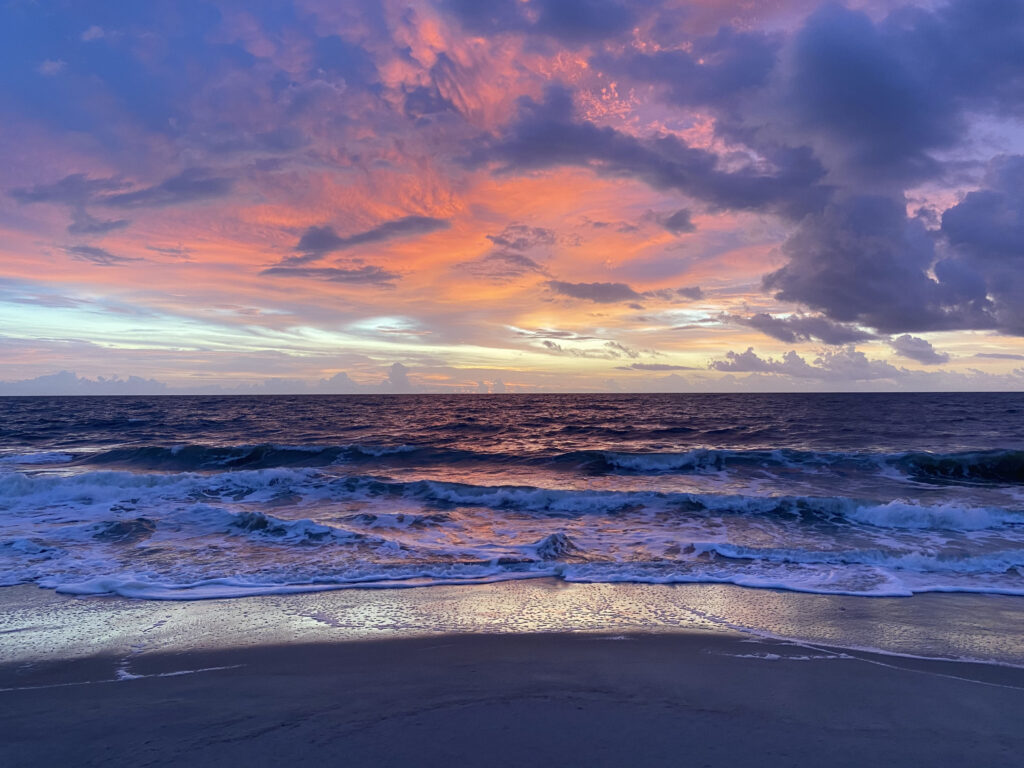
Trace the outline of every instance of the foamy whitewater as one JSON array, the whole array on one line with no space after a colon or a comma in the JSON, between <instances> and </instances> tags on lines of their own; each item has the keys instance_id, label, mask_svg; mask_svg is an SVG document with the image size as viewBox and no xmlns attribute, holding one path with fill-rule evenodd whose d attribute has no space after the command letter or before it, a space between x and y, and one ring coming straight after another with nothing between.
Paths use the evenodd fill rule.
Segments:
<instances>
[{"instance_id":1,"label":"foamy whitewater","mask_svg":"<svg viewBox=\"0 0 1024 768\"><path fill-rule=\"evenodd\" d=\"M65 593L182 600L359 587L390 588L550 577L579 582L722 583L832 594L899 596L939 591L1024 595L1024 396L1015 394L860 395L661 395L300 397L0 398L0 585L33 583Z\"/></svg>"}]
</instances>

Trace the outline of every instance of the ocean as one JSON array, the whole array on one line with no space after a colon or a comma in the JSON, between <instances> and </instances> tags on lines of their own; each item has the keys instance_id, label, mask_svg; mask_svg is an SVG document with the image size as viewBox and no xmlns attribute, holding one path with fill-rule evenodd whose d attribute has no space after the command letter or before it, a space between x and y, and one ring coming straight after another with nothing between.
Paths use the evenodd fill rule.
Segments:
<instances>
[{"instance_id":1,"label":"ocean","mask_svg":"<svg viewBox=\"0 0 1024 768\"><path fill-rule=\"evenodd\" d=\"M1024 595L1024 394L846 394L289 396L0 398L0 585L34 584L66 594L185 600L340 589L472 584L546 577L571 582L720 583L814 593L893 597L934 591Z\"/></svg>"}]
</instances>

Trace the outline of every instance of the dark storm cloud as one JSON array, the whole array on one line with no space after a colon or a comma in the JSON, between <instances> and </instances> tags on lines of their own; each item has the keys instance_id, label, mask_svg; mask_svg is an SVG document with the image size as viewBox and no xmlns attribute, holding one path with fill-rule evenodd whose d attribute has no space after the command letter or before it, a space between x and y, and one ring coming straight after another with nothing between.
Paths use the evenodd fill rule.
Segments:
<instances>
[{"instance_id":1,"label":"dark storm cloud","mask_svg":"<svg viewBox=\"0 0 1024 768\"><path fill-rule=\"evenodd\" d=\"M299 267L277 266L264 269L260 274L269 276L303 278L329 282L356 284L371 284L389 288L401 276L377 266L366 265L359 267L351 268L329 267Z\"/></svg>"},{"instance_id":2,"label":"dark storm cloud","mask_svg":"<svg viewBox=\"0 0 1024 768\"><path fill-rule=\"evenodd\" d=\"M937 84L930 83L937 61L931 60L939 53L928 46L922 52L905 31L876 26L866 14L830 4L813 14L792 43L793 69L786 87L785 104L800 126L839 139L849 153L854 167L927 174L933 171L933 162L926 152L931 149L951 146L957 140L961 128L955 115L949 114L949 95Z\"/></svg>"},{"instance_id":3,"label":"dark storm cloud","mask_svg":"<svg viewBox=\"0 0 1024 768\"><path fill-rule=\"evenodd\" d=\"M98 247L83 245L66 247L64 250L74 258L81 261L85 261L100 266L114 266L131 262L141 261L142 259L117 255Z\"/></svg>"},{"instance_id":4,"label":"dark storm cloud","mask_svg":"<svg viewBox=\"0 0 1024 768\"><path fill-rule=\"evenodd\" d=\"M573 283L554 280L548 281L547 286L555 293L573 298L601 303L612 303L638 299L642 296L627 284L602 282L594 283Z\"/></svg>"},{"instance_id":5,"label":"dark storm cloud","mask_svg":"<svg viewBox=\"0 0 1024 768\"><path fill-rule=\"evenodd\" d=\"M808 216L782 247L790 259L788 264L765 277L764 283L779 299L801 303L824 313L830 320L867 326L886 333L995 327L996 323L983 280L960 263L937 259L934 239L920 221L906 217L904 200L863 195L839 200L819 214Z\"/></svg>"},{"instance_id":6,"label":"dark storm cloud","mask_svg":"<svg viewBox=\"0 0 1024 768\"><path fill-rule=\"evenodd\" d=\"M833 322L824 317L818 316L795 315L787 317L776 317L766 313L760 313L748 317L728 316L729 320L758 330L771 337L787 343L793 343L815 339L831 345L842 345L877 338L874 334L862 330L858 328Z\"/></svg>"},{"instance_id":7,"label":"dark storm cloud","mask_svg":"<svg viewBox=\"0 0 1024 768\"><path fill-rule=\"evenodd\" d=\"M942 217L942 230L952 245L975 258L995 260L1024 257L1024 156L1012 156L997 159L989 176L987 187L967 194L959 204L945 211Z\"/></svg>"},{"instance_id":8,"label":"dark storm cloud","mask_svg":"<svg viewBox=\"0 0 1024 768\"><path fill-rule=\"evenodd\" d=\"M855 323L887 333L971 329L994 329L1007 333L1024 335L1024 157L1012 156L995 159L983 187L966 195L960 203L944 212L940 232L928 231L921 220L908 217L904 199L874 196L840 197L820 214L807 217L782 248L790 259L789 264L765 277L765 285L781 299L797 302L823 312L829 319L843 323Z\"/></svg>"},{"instance_id":9,"label":"dark storm cloud","mask_svg":"<svg viewBox=\"0 0 1024 768\"><path fill-rule=\"evenodd\" d=\"M928 365L940 364L949 361L950 357L945 353L940 353L935 350L931 343L924 339L905 334L890 340L889 345L897 355L909 358Z\"/></svg>"},{"instance_id":10,"label":"dark storm cloud","mask_svg":"<svg viewBox=\"0 0 1024 768\"><path fill-rule=\"evenodd\" d=\"M825 172L808 148L763 147L764 159L774 168L770 173L752 164L730 171L719 169L717 155L707 150L691 147L672 134L642 138L574 118L571 94L561 86L547 88L544 100L519 99L519 116L500 137L488 137L479 141L466 160L469 165L499 163L498 172L527 171L563 166L585 167L605 176L636 178L656 189L672 189L699 198L715 208L746 210L777 210L793 217L821 208L825 191L819 183Z\"/></svg>"},{"instance_id":11,"label":"dark storm cloud","mask_svg":"<svg viewBox=\"0 0 1024 768\"><path fill-rule=\"evenodd\" d=\"M958 161L947 153L978 149L971 128L984 114L1018 122L1024 115L1024 5L1017 0L955 0L930 7L904 7L880 17L825 2L792 35L762 35L725 29L710 37L691 37L688 49L598 53L590 63L627 82L653 84L664 101L681 106L703 106L715 112L717 134L767 157L776 167L771 193L745 199L727 184L744 173L722 174L664 142L626 138L558 116L551 96L543 105L525 104L519 122L494 149L508 168L543 168L558 163L590 166L600 173L635 176L658 188L676 189L707 203L730 209L773 209L800 218L800 226L783 247L790 263L764 279L776 296L822 312L822 322L857 323L886 333L987 328L1024 335L1024 159L999 158L985 183L942 216L941 237L926 228L927 221L906 216L904 190L925 179L949 181ZM841 326L810 328L809 320L754 319L767 334L789 341L812 337L840 344L853 340ZM807 169L816 161L828 170L828 190L810 174L794 185L792 167ZM792 145L806 160L797 166L776 160L781 143ZM666 161L660 169L650 167L653 154Z\"/></svg>"},{"instance_id":12,"label":"dark storm cloud","mask_svg":"<svg viewBox=\"0 0 1024 768\"><path fill-rule=\"evenodd\" d=\"M984 187L966 195L959 204L945 211L942 217L941 229L956 254L957 260L949 260L947 264L981 282L994 304L993 313L1000 329L1013 334L1024 335L1024 156L1012 156L995 159Z\"/></svg>"},{"instance_id":13,"label":"dark storm cloud","mask_svg":"<svg viewBox=\"0 0 1024 768\"><path fill-rule=\"evenodd\" d=\"M530 0L526 3L519 0L443 0L442 7L458 19L465 30L478 34L527 33L546 35L567 43L582 43L620 36L628 32L637 18L633 5L612 0Z\"/></svg>"},{"instance_id":14,"label":"dark storm cloud","mask_svg":"<svg viewBox=\"0 0 1024 768\"><path fill-rule=\"evenodd\" d=\"M431 233L450 228L450 220L423 216L409 216L384 222L370 229L345 237L339 236L333 228L329 226L308 228L302 235L295 249L303 255L289 258L283 263L298 264L320 258L326 254L363 245L382 242L394 239Z\"/></svg>"},{"instance_id":15,"label":"dark storm cloud","mask_svg":"<svg viewBox=\"0 0 1024 768\"><path fill-rule=\"evenodd\" d=\"M978 111L1021 116L1024 104L1024 6L1017 0L956 0L931 9L903 7L878 20L837 3L823 3L788 40L780 36L722 28L716 35L692 38L686 51L668 46L652 52L631 50L616 56L601 53L591 60L592 66L631 81L658 85L665 100L679 106L705 106L719 111L718 132L759 147L782 135L790 142L809 142L831 161L831 171L863 181L919 179L939 175L944 169L934 153L960 145L966 140L969 113Z\"/></svg>"},{"instance_id":16,"label":"dark storm cloud","mask_svg":"<svg viewBox=\"0 0 1024 768\"><path fill-rule=\"evenodd\" d=\"M1024 6L1017 0L955 0L934 10L904 8L875 23L865 14L829 2L812 15L794 39L790 49L791 65L778 109L789 112L800 126L839 142L846 156L848 170L912 179L938 173L939 165L930 152L955 146L966 138L966 112L976 110L1020 114L1024 98Z\"/></svg>"}]
</instances>

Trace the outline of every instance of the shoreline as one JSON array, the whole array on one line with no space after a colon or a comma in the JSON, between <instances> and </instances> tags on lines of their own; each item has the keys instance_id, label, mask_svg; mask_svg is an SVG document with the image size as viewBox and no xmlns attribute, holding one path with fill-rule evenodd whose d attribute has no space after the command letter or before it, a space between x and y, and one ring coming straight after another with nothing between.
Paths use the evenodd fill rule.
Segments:
<instances>
[{"instance_id":1,"label":"shoreline","mask_svg":"<svg viewBox=\"0 0 1024 768\"><path fill-rule=\"evenodd\" d=\"M664 634L693 631L740 635L752 639L798 643L901 658L987 664L1005 668L1024 668L1024 647L1019 641L1019 627L1024 625L1024 597L945 593L886 598L823 595L715 584L658 585L627 583L603 584L568 583L552 578L456 586L434 586L392 590L358 589L187 601L153 601L108 596L74 597L29 584L0 588L0 663L32 664L107 655L125 656L302 643L328 643L451 635L595 633Z\"/></svg>"},{"instance_id":2,"label":"shoreline","mask_svg":"<svg viewBox=\"0 0 1024 768\"><path fill-rule=\"evenodd\" d=\"M1024 707L1024 667L1003 666L1016 658L1024 598L944 595L894 599L822 596L717 585L587 585L531 581L472 586L334 592L181 602L69 597L33 586L0 588L0 714L7 734L0 742L0 764L14 766L66 764L117 766L335 764L358 766L443 766L474 761L498 768L543 763L600 766L756 765L774 767L820 764L825 754L830 765L1016 766L1024 747L1018 714ZM955 655L986 655L981 662L891 655L923 645ZM767 633L786 628L814 638L772 639ZM867 652L849 648L858 637L886 647Z\"/></svg>"}]
</instances>

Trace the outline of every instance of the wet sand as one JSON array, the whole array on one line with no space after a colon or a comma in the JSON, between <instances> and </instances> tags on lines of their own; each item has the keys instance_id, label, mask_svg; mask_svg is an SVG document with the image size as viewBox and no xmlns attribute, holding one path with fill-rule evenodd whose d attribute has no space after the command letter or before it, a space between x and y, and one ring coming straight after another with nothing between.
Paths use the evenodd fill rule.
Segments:
<instances>
[{"instance_id":1,"label":"wet sand","mask_svg":"<svg viewBox=\"0 0 1024 768\"><path fill-rule=\"evenodd\" d=\"M965 628L949 634L968 653L993 646L979 620L1015 622L1020 600L909 601L833 600L751 590L593 587L536 584L340 594L174 604L118 600L71 600L30 586L0 590L0 724L0 765L182 765L507 766L542 765L642 766L953 765L1018 766L1024 751L1024 669L988 664L914 659L837 648L818 642L785 642L742 634L698 614L719 602L720 614L760 608L765 620L788 605L792 616L819 610L813 625L873 626L888 614L891 624L877 627L878 636L926 637L942 620L936 609L959 607ZM535 615L563 628L553 633Z\"/></svg>"}]
</instances>

